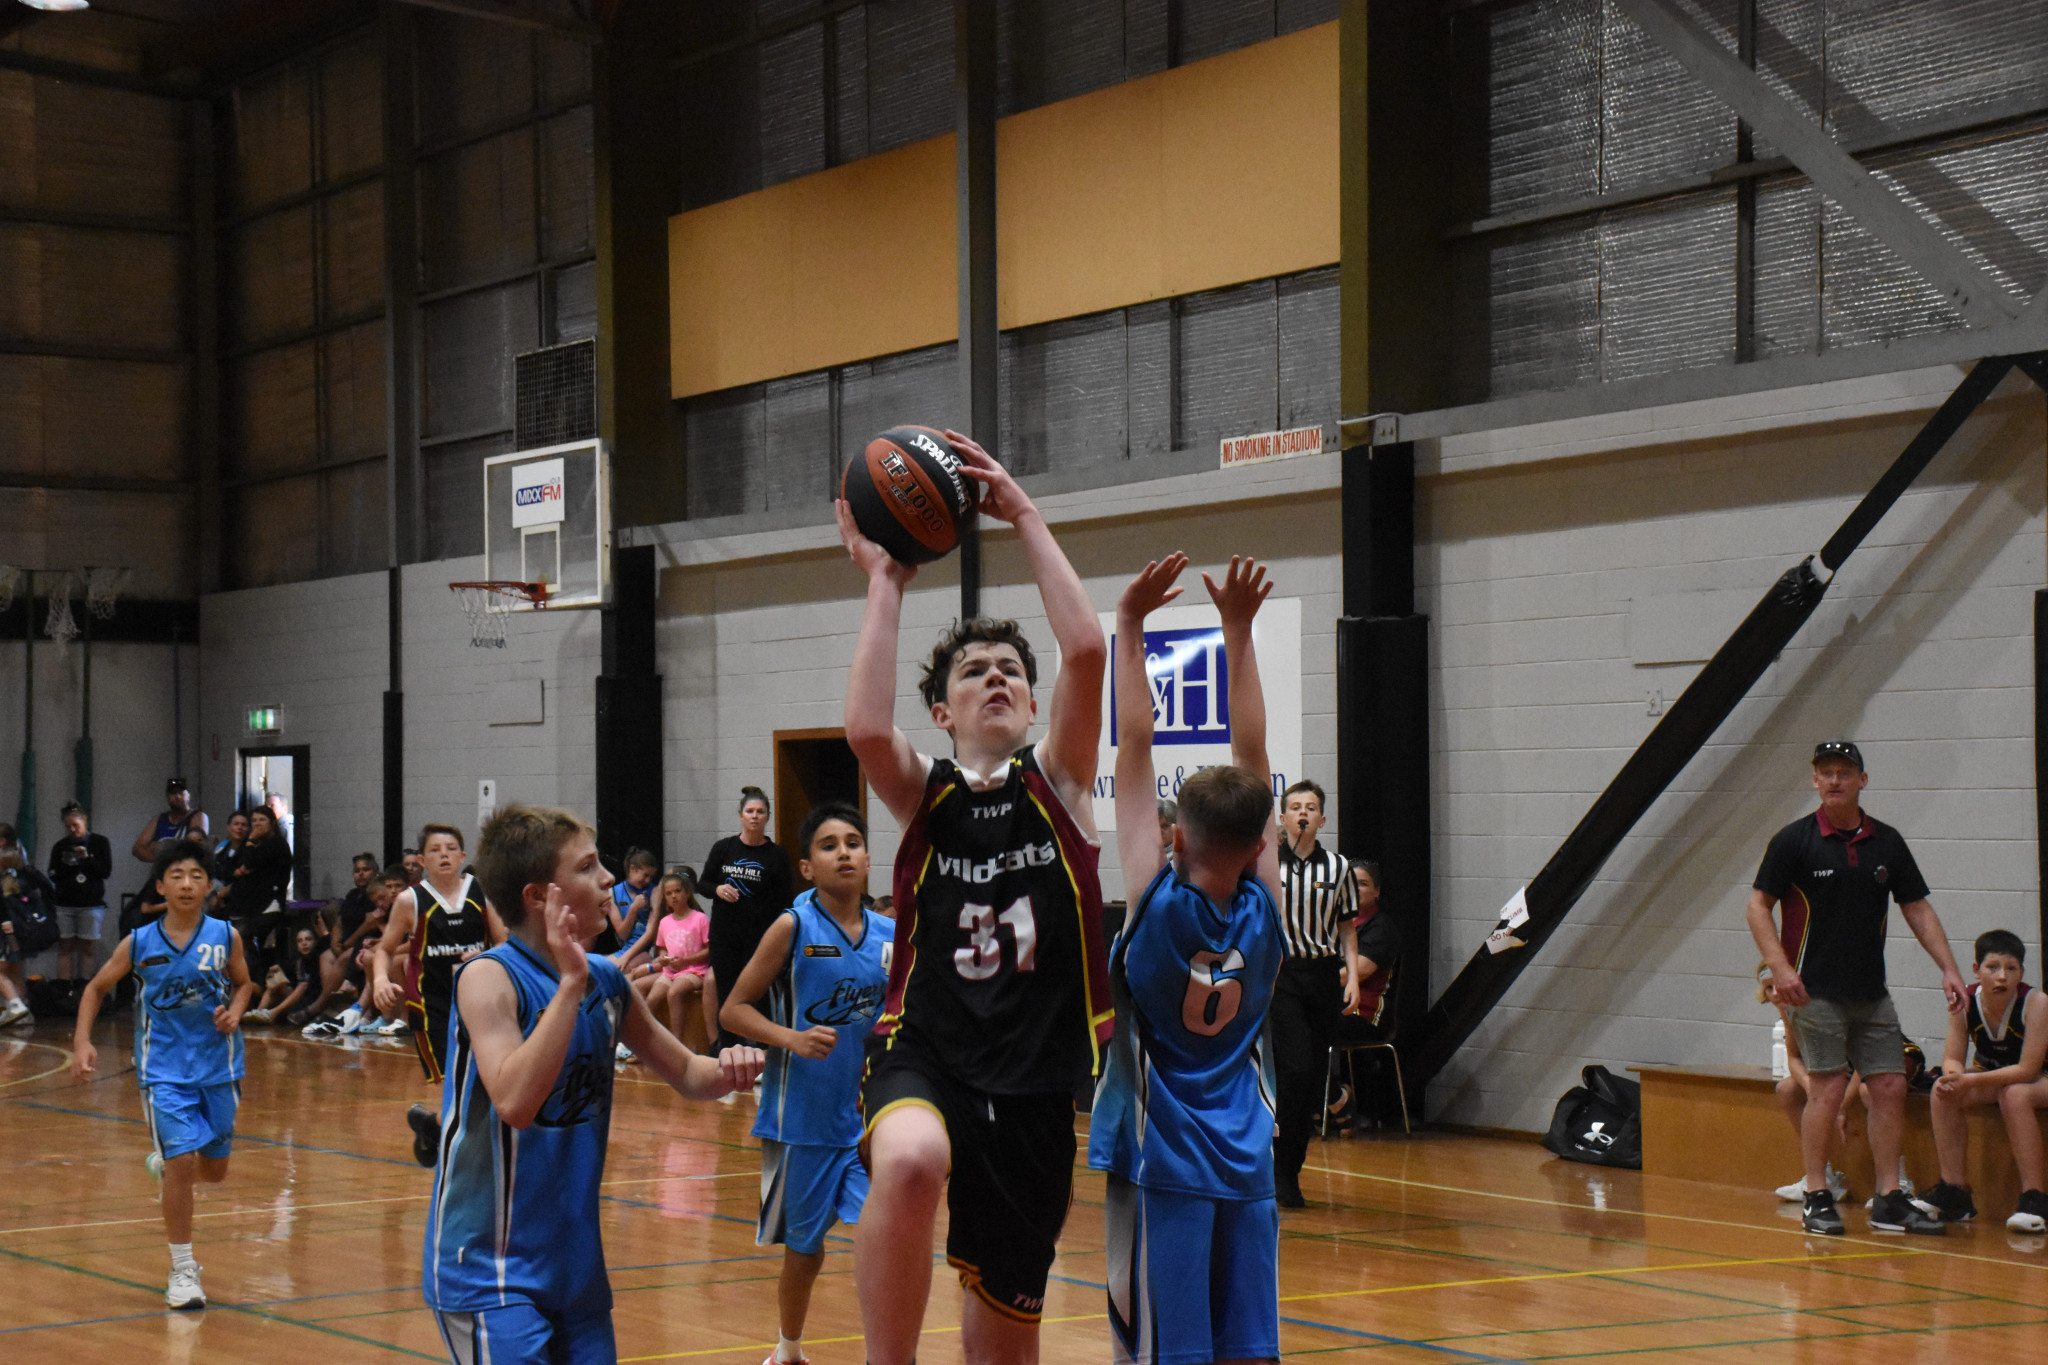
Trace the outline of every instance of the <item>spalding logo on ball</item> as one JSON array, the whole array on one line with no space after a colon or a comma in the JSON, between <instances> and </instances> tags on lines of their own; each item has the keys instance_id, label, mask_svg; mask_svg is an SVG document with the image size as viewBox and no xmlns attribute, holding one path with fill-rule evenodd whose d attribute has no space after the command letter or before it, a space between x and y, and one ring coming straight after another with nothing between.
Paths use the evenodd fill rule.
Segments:
<instances>
[{"instance_id":1,"label":"spalding logo on ball","mask_svg":"<svg viewBox=\"0 0 2048 1365\"><path fill-rule=\"evenodd\" d=\"M899 425L876 436L846 464L841 489L859 531L903 564L921 564L939 559L958 546L961 526L975 511L979 492L975 483L960 472L963 460L940 432L924 427Z\"/></svg>"}]
</instances>

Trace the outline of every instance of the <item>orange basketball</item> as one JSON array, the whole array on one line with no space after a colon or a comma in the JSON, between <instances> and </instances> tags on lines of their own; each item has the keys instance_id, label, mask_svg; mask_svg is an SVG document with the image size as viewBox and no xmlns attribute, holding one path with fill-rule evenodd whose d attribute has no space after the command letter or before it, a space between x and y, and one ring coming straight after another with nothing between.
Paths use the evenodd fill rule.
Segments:
<instances>
[{"instance_id":1,"label":"orange basketball","mask_svg":"<svg viewBox=\"0 0 2048 1365\"><path fill-rule=\"evenodd\" d=\"M848 503L859 531L906 565L930 562L949 553L958 545L961 525L975 512L978 491L975 482L961 473L962 459L940 432L925 426L896 426L876 436L846 464L840 494Z\"/></svg>"}]
</instances>

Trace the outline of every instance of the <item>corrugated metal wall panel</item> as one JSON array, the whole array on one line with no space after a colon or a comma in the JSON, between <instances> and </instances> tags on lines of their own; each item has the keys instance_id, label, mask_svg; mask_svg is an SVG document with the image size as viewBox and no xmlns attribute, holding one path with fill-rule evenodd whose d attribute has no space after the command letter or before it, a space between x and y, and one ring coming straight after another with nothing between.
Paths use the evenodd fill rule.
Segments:
<instances>
[{"instance_id":1,"label":"corrugated metal wall panel","mask_svg":"<svg viewBox=\"0 0 2048 1365\"><path fill-rule=\"evenodd\" d=\"M771 381L762 386L763 458L761 477L752 483L759 489L760 508L749 506L747 510L777 510L789 508L825 509L836 492L839 457L834 447L830 403L830 380L828 374L818 373Z\"/></svg>"},{"instance_id":2,"label":"corrugated metal wall panel","mask_svg":"<svg viewBox=\"0 0 2048 1365\"><path fill-rule=\"evenodd\" d=\"M485 128L533 108L536 90L535 33L523 28L432 11L417 13L417 111L420 142L428 146Z\"/></svg>"},{"instance_id":3,"label":"corrugated metal wall panel","mask_svg":"<svg viewBox=\"0 0 2048 1365\"><path fill-rule=\"evenodd\" d=\"M588 105L541 124L540 128L542 228L541 248L544 259L558 260L592 251L594 242L592 224L594 212L593 111Z\"/></svg>"},{"instance_id":4,"label":"corrugated metal wall panel","mask_svg":"<svg viewBox=\"0 0 2048 1365\"><path fill-rule=\"evenodd\" d=\"M1172 411L1174 304L1165 300L1125 308L1126 432L1132 457L1165 454L1172 449L1173 421Z\"/></svg>"},{"instance_id":5,"label":"corrugated metal wall panel","mask_svg":"<svg viewBox=\"0 0 2048 1365\"><path fill-rule=\"evenodd\" d=\"M1735 203L1732 189L1710 200L1689 200L1683 205L1605 215L1600 228L1600 325L1601 379L1609 381L1732 362L1735 354Z\"/></svg>"},{"instance_id":6,"label":"corrugated metal wall panel","mask_svg":"<svg viewBox=\"0 0 2048 1365\"><path fill-rule=\"evenodd\" d=\"M336 180L380 165L383 159L383 109L382 56L380 43L373 37L344 46L326 55L320 63L321 168L326 179Z\"/></svg>"},{"instance_id":7,"label":"corrugated metal wall panel","mask_svg":"<svg viewBox=\"0 0 2048 1365\"><path fill-rule=\"evenodd\" d=\"M556 326L561 341L569 341L594 337L597 331L596 269L594 263L574 267L561 271L554 276Z\"/></svg>"},{"instance_id":8,"label":"corrugated metal wall panel","mask_svg":"<svg viewBox=\"0 0 2048 1365\"><path fill-rule=\"evenodd\" d=\"M998 12L998 115L1003 116L1083 94L1126 80L1124 6L1096 0L1002 0Z\"/></svg>"},{"instance_id":9,"label":"corrugated metal wall panel","mask_svg":"<svg viewBox=\"0 0 2048 1365\"><path fill-rule=\"evenodd\" d=\"M322 377L324 385L321 417L326 430L325 459L345 459L384 454L387 443L385 400L385 327L381 321L351 328L322 339Z\"/></svg>"},{"instance_id":10,"label":"corrugated metal wall panel","mask_svg":"<svg viewBox=\"0 0 2048 1365\"><path fill-rule=\"evenodd\" d=\"M899 424L913 423L940 428L964 429L968 426L961 399L956 346L948 344L876 359L863 365L846 367L842 383L842 429L848 454L873 434Z\"/></svg>"},{"instance_id":11,"label":"corrugated metal wall panel","mask_svg":"<svg viewBox=\"0 0 2048 1365\"><path fill-rule=\"evenodd\" d=\"M31 224L0 223L0 280L6 283L0 290L0 335L35 336L41 332L44 307L43 270L43 233Z\"/></svg>"},{"instance_id":12,"label":"corrugated metal wall panel","mask_svg":"<svg viewBox=\"0 0 2048 1365\"><path fill-rule=\"evenodd\" d=\"M1808 182L1766 184L1758 190L1755 225L1755 269L1754 340L1757 359L1819 351L1820 290L1819 285L1820 236L1819 195Z\"/></svg>"},{"instance_id":13,"label":"corrugated metal wall panel","mask_svg":"<svg viewBox=\"0 0 2048 1365\"><path fill-rule=\"evenodd\" d=\"M0 164L11 168L5 194L15 202L35 202L41 195L37 148L39 132L36 122L37 78L20 71L0 70Z\"/></svg>"},{"instance_id":14,"label":"corrugated metal wall panel","mask_svg":"<svg viewBox=\"0 0 2048 1365\"><path fill-rule=\"evenodd\" d=\"M867 24L869 152L881 153L953 130L955 97L952 0L895 0L887 4L871 4L866 8Z\"/></svg>"},{"instance_id":15,"label":"corrugated metal wall panel","mask_svg":"<svg viewBox=\"0 0 2048 1365\"><path fill-rule=\"evenodd\" d=\"M1902 186L1939 220L1946 235L1983 261L2020 301L2033 297L2048 281L2048 130L1915 158L1877 157L1868 164Z\"/></svg>"},{"instance_id":16,"label":"corrugated metal wall panel","mask_svg":"<svg viewBox=\"0 0 2048 1365\"><path fill-rule=\"evenodd\" d=\"M481 554L483 547L482 517L483 513L482 472L485 457L510 451L511 439L507 436L479 439L433 447L421 452L425 489L427 558L440 559Z\"/></svg>"},{"instance_id":17,"label":"corrugated metal wall panel","mask_svg":"<svg viewBox=\"0 0 2048 1365\"><path fill-rule=\"evenodd\" d=\"M1487 343L1488 392L1500 394L1594 382L1599 376L1599 244L1597 227L1582 223L1500 244L1491 253L1484 278L1486 325L1474 333L1461 333L1458 344Z\"/></svg>"},{"instance_id":18,"label":"corrugated metal wall panel","mask_svg":"<svg viewBox=\"0 0 2048 1365\"><path fill-rule=\"evenodd\" d=\"M1488 25L1491 55L1487 120L1488 214L1503 215L1527 210L1548 201L1593 195L1599 190L1600 48L1603 14L1602 0L1535 0L1484 14L1477 21Z\"/></svg>"},{"instance_id":19,"label":"corrugated metal wall panel","mask_svg":"<svg viewBox=\"0 0 2048 1365\"><path fill-rule=\"evenodd\" d=\"M42 473L51 469L44 431L43 369L45 358L0 354L0 471L11 473Z\"/></svg>"},{"instance_id":20,"label":"corrugated metal wall panel","mask_svg":"<svg viewBox=\"0 0 2048 1365\"><path fill-rule=\"evenodd\" d=\"M1617 0L1606 0L1603 17L1601 96L1601 189L1613 193L1705 173L1734 160L1736 118L1718 98L1686 74L1672 55L1629 20ZM1713 0L1704 8L1726 27L1734 22L1737 0Z\"/></svg>"},{"instance_id":21,"label":"corrugated metal wall panel","mask_svg":"<svg viewBox=\"0 0 2048 1365\"><path fill-rule=\"evenodd\" d=\"M260 351L222 364L222 383L227 412L224 423L224 468L229 477L246 477L306 466L315 459L318 449L315 364L315 343L306 342Z\"/></svg>"},{"instance_id":22,"label":"corrugated metal wall panel","mask_svg":"<svg viewBox=\"0 0 2048 1365\"><path fill-rule=\"evenodd\" d=\"M324 471L320 493L322 527L320 539L320 571L327 575L361 573L383 568L387 562L387 482L385 465L382 460Z\"/></svg>"},{"instance_id":23,"label":"corrugated metal wall panel","mask_svg":"<svg viewBox=\"0 0 2048 1365\"><path fill-rule=\"evenodd\" d=\"M1278 398L1277 324L1273 281L1258 282L1186 297L1180 305L1177 390L1179 409L1174 446L1184 449L1210 446L1227 437L1271 430L1276 419Z\"/></svg>"},{"instance_id":24,"label":"corrugated metal wall panel","mask_svg":"<svg viewBox=\"0 0 2048 1365\"><path fill-rule=\"evenodd\" d=\"M867 21L864 7L840 13L833 26L833 40L836 46L835 105L837 118L836 143L832 150L833 164L842 164L868 155L870 151L869 89L867 78Z\"/></svg>"},{"instance_id":25,"label":"corrugated metal wall panel","mask_svg":"<svg viewBox=\"0 0 2048 1365\"><path fill-rule=\"evenodd\" d=\"M329 317L344 317L381 305L384 297L383 184L373 183L342 192L323 202L324 309Z\"/></svg>"},{"instance_id":26,"label":"corrugated metal wall panel","mask_svg":"<svg viewBox=\"0 0 2048 1365\"><path fill-rule=\"evenodd\" d=\"M1275 28L1278 33L1284 34L1338 19L1342 6L1341 0L1276 0Z\"/></svg>"},{"instance_id":27,"label":"corrugated metal wall panel","mask_svg":"<svg viewBox=\"0 0 2048 1365\"><path fill-rule=\"evenodd\" d=\"M1964 324L1939 291L1906 266L1886 246L1832 200L1823 200L1822 232L1822 325L1824 346L1831 349L1892 341L1906 337L1960 329Z\"/></svg>"},{"instance_id":28,"label":"corrugated metal wall panel","mask_svg":"<svg viewBox=\"0 0 2048 1365\"><path fill-rule=\"evenodd\" d=\"M767 460L762 386L755 385L690 400L685 415L685 454L688 515L694 519L740 514L757 504L751 489L760 479Z\"/></svg>"},{"instance_id":29,"label":"corrugated metal wall panel","mask_svg":"<svg viewBox=\"0 0 2048 1365\"><path fill-rule=\"evenodd\" d=\"M1340 378L1340 292L1336 268L1308 272L1277 281L1279 337L1279 429L1319 424L1334 438L1341 407Z\"/></svg>"},{"instance_id":30,"label":"corrugated metal wall panel","mask_svg":"<svg viewBox=\"0 0 2048 1365\"><path fill-rule=\"evenodd\" d=\"M6 233L31 232L38 242L40 298L38 327L30 335L54 341L127 347L178 348L185 340L184 278L185 244L182 238L153 234L43 226L9 226ZM25 276L0 294L30 288Z\"/></svg>"},{"instance_id":31,"label":"corrugated metal wall panel","mask_svg":"<svg viewBox=\"0 0 2048 1365\"><path fill-rule=\"evenodd\" d=\"M424 289L428 291L490 279L535 264L534 134L523 128L428 159L419 168L420 235Z\"/></svg>"},{"instance_id":32,"label":"corrugated metal wall panel","mask_svg":"<svg viewBox=\"0 0 2048 1365\"><path fill-rule=\"evenodd\" d=\"M1184 65L1274 37L1276 32L1273 0L1181 0L1179 62Z\"/></svg>"},{"instance_id":33,"label":"corrugated metal wall panel","mask_svg":"<svg viewBox=\"0 0 2048 1365\"><path fill-rule=\"evenodd\" d=\"M763 187L823 170L827 165L825 140L824 35L822 25L812 25L761 44L758 49L760 106L760 183Z\"/></svg>"},{"instance_id":34,"label":"corrugated metal wall panel","mask_svg":"<svg viewBox=\"0 0 2048 1365\"><path fill-rule=\"evenodd\" d=\"M0 190L9 202L31 201L49 207L179 217L185 211L186 111L180 102L129 92L41 78L33 83L34 113L29 125L35 140L34 158L7 163L22 170L25 178Z\"/></svg>"},{"instance_id":35,"label":"corrugated metal wall panel","mask_svg":"<svg viewBox=\"0 0 2048 1365\"><path fill-rule=\"evenodd\" d=\"M500 429L510 432L513 425L512 356L538 346L533 289L522 282L500 288L478 291L435 302L422 309L424 352L423 435L439 436Z\"/></svg>"},{"instance_id":36,"label":"corrugated metal wall panel","mask_svg":"<svg viewBox=\"0 0 2048 1365\"><path fill-rule=\"evenodd\" d=\"M309 474L232 491L228 496L231 533L226 549L237 585L245 587L265 586L317 577L320 573L321 475Z\"/></svg>"},{"instance_id":37,"label":"corrugated metal wall panel","mask_svg":"<svg viewBox=\"0 0 2048 1365\"><path fill-rule=\"evenodd\" d=\"M1992 110L2015 102L2048 106L2048 0L1827 0L1828 124L1839 135L1853 138L1904 130L1974 111Z\"/></svg>"},{"instance_id":38,"label":"corrugated metal wall panel","mask_svg":"<svg viewBox=\"0 0 2048 1365\"><path fill-rule=\"evenodd\" d=\"M1126 458L1129 397L1126 386L1125 316L1120 310L1086 317L1063 320L1006 334L1002 339L1002 460L1013 473L1028 474L1079 468Z\"/></svg>"},{"instance_id":39,"label":"corrugated metal wall panel","mask_svg":"<svg viewBox=\"0 0 2048 1365\"><path fill-rule=\"evenodd\" d=\"M10 473L86 478L181 477L189 474L192 465L184 437L189 388L189 367L46 357L0 356L0 468Z\"/></svg>"},{"instance_id":40,"label":"corrugated metal wall panel","mask_svg":"<svg viewBox=\"0 0 2048 1365\"><path fill-rule=\"evenodd\" d=\"M540 47L541 59L541 96L544 104L560 104L574 99L590 97L594 89L593 46L580 41L543 36Z\"/></svg>"},{"instance_id":41,"label":"corrugated metal wall panel","mask_svg":"<svg viewBox=\"0 0 2048 1365\"><path fill-rule=\"evenodd\" d=\"M298 67L286 67L256 82L236 89L233 95L234 160L229 176L236 206L247 211L307 188L311 182L311 104L307 74Z\"/></svg>"},{"instance_id":42,"label":"corrugated metal wall panel","mask_svg":"<svg viewBox=\"0 0 2048 1365\"><path fill-rule=\"evenodd\" d=\"M229 240L229 303L225 319L232 344L247 345L310 326L315 321L312 220L316 206L302 205L262 215L242 226Z\"/></svg>"},{"instance_id":43,"label":"corrugated metal wall panel","mask_svg":"<svg viewBox=\"0 0 2048 1365\"><path fill-rule=\"evenodd\" d=\"M1170 13L1177 0L1124 0L1125 34L1125 57L1127 78L1133 79L1168 69L1170 58Z\"/></svg>"},{"instance_id":44,"label":"corrugated metal wall panel","mask_svg":"<svg viewBox=\"0 0 2048 1365\"><path fill-rule=\"evenodd\" d=\"M1781 93L1790 97L1815 119L1823 118L1825 110L1825 37L1828 0L1757 0L1757 68ZM1753 138L1753 154L1760 160L1781 155L1770 140L1760 135Z\"/></svg>"}]
</instances>

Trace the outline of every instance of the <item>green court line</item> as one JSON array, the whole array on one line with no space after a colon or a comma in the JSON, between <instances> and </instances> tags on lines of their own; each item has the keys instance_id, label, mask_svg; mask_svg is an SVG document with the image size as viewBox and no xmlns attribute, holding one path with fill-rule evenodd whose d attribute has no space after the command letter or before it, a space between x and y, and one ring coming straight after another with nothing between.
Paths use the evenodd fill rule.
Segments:
<instances>
[{"instance_id":1,"label":"green court line","mask_svg":"<svg viewBox=\"0 0 2048 1365\"><path fill-rule=\"evenodd\" d=\"M1865 1305L1844 1305L1822 1310L1792 1307L1760 1307L1744 1312L1639 1320L1609 1323L1575 1324L1485 1333L1472 1333L1428 1338L1433 1342L1477 1341L1498 1338L1517 1338L1564 1332L1610 1330L1628 1328L1682 1325L1701 1322L1734 1321L1748 1317L1790 1314L1802 1316L1812 1314L1822 1315L1882 1308L1970 1302L1969 1295L1946 1299L1920 1299Z\"/></svg>"},{"instance_id":2,"label":"green court line","mask_svg":"<svg viewBox=\"0 0 2048 1365\"><path fill-rule=\"evenodd\" d=\"M439 1362L442 1358L281 1314L258 1307L208 1300L208 1309L236 1313L280 1324L292 1326L415 1358ZM0 1254L21 1261L45 1266L156 1295L160 1292L155 1287L105 1273L0 1246Z\"/></svg>"},{"instance_id":3,"label":"green court line","mask_svg":"<svg viewBox=\"0 0 2048 1365\"><path fill-rule=\"evenodd\" d=\"M1934 1334L1997 1328L2019 1328L2048 1326L2048 1316L2028 1321L2021 1321L1907 1328L1879 1328L1856 1332L1834 1333L1813 1337L1776 1337L1680 1346L1664 1345L1613 1350L1523 1357L1526 1362L1580 1360L1670 1352L1677 1350L1695 1352L1736 1349L1767 1345L1795 1345L1804 1342L1827 1342L1893 1336L1930 1336Z\"/></svg>"},{"instance_id":4,"label":"green court line","mask_svg":"<svg viewBox=\"0 0 2048 1365\"><path fill-rule=\"evenodd\" d=\"M1877 1280L1884 1283L1893 1283L1905 1287L1938 1292L1947 1290L1947 1286L1926 1284L1904 1279L1885 1281L1879 1277L1844 1271L1830 1267L1827 1272L1843 1278ZM2045 1305L1993 1294L1973 1293L1969 1296L1974 1300L1999 1304L2032 1312L2042 1312Z\"/></svg>"}]
</instances>

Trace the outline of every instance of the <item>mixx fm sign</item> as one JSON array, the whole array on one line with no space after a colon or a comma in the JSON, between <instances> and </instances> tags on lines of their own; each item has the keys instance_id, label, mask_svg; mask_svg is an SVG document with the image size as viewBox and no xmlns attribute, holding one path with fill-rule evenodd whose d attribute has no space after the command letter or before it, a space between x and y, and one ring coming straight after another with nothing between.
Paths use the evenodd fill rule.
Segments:
<instances>
[{"instance_id":1,"label":"mixx fm sign","mask_svg":"<svg viewBox=\"0 0 2048 1365\"><path fill-rule=\"evenodd\" d=\"M512 523L514 527L559 523L565 520L565 462L560 456L516 466L512 474Z\"/></svg>"},{"instance_id":2,"label":"mixx fm sign","mask_svg":"<svg viewBox=\"0 0 2048 1365\"><path fill-rule=\"evenodd\" d=\"M1212 605L1164 608L1148 619L1143 650L1154 721L1153 760L1157 798L1173 799L1181 784L1201 768L1230 763L1231 724L1228 669L1218 614ZM1302 724L1300 598L1267 600L1254 623L1254 647L1259 661L1268 721L1267 748L1275 794L1302 775ZM1099 829L1114 830L1116 738L1115 617L1113 611L1099 617L1111 645L1111 667L1105 671L1104 725L1093 804Z\"/></svg>"}]
</instances>

